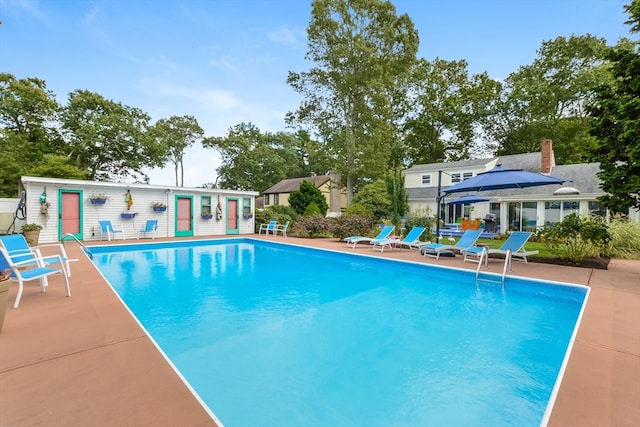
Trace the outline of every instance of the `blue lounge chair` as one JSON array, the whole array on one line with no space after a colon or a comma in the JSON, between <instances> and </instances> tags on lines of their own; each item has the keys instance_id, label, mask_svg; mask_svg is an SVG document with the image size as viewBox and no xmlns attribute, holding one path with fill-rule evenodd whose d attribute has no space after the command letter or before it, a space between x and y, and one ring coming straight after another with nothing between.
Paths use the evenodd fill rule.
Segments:
<instances>
[{"instance_id":1,"label":"blue lounge chair","mask_svg":"<svg viewBox=\"0 0 640 427\"><path fill-rule=\"evenodd\" d=\"M286 237L286 233L290 223L290 221L286 221L284 225L276 225L276 226L274 230L274 235L276 235L279 233L280 233L285 237Z\"/></svg>"},{"instance_id":2,"label":"blue lounge chair","mask_svg":"<svg viewBox=\"0 0 640 427\"><path fill-rule=\"evenodd\" d=\"M266 235L270 232L275 235L275 230L277 226L277 222L276 220L272 220L268 223L264 223L260 225L259 230L259 234L260 234L264 231Z\"/></svg>"},{"instance_id":3,"label":"blue lounge chair","mask_svg":"<svg viewBox=\"0 0 640 427\"><path fill-rule=\"evenodd\" d=\"M120 228L115 228L109 220L103 220L99 221L101 236L102 241L106 234L108 241L115 239L118 234L121 235L123 240L125 239L124 229Z\"/></svg>"},{"instance_id":4,"label":"blue lounge chair","mask_svg":"<svg viewBox=\"0 0 640 427\"><path fill-rule=\"evenodd\" d=\"M360 236L352 236L345 239L347 246L352 245L353 248L355 248L356 244L360 242L367 242L380 241L388 238L388 236L392 233L396 226L390 225L385 226L375 238L372 238Z\"/></svg>"},{"instance_id":5,"label":"blue lounge chair","mask_svg":"<svg viewBox=\"0 0 640 427\"><path fill-rule=\"evenodd\" d=\"M23 261L15 262L7 252L4 247L0 247L0 271L11 270L11 278L18 281L18 290L13 307L18 309L23 292L24 282L38 280L42 291L45 292L48 282L48 276L56 274L61 274L64 280L67 296L71 295L67 273L63 262L59 255L57 255L58 259L57 263L61 269L56 269L47 267L43 258L33 258Z\"/></svg>"},{"instance_id":6,"label":"blue lounge chair","mask_svg":"<svg viewBox=\"0 0 640 427\"><path fill-rule=\"evenodd\" d=\"M147 220L146 223L145 228L139 231L138 240L142 234L144 238L145 238L150 236L153 240L157 236L158 220Z\"/></svg>"},{"instance_id":7,"label":"blue lounge chair","mask_svg":"<svg viewBox=\"0 0 640 427\"><path fill-rule=\"evenodd\" d=\"M77 259L69 259L67 255L63 243L44 244L30 247L25 237L21 234L8 235L0 236L0 247L4 248L8 255L15 264L19 262L24 266L29 265L27 261L31 261L31 265L36 265L35 259L41 258L46 266L58 263L60 260L65 263L65 269L68 277L71 277L70 261L77 261Z\"/></svg>"},{"instance_id":8,"label":"blue lounge chair","mask_svg":"<svg viewBox=\"0 0 640 427\"><path fill-rule=\"evenodd\" d=\"M511 251L511 258L527 262L527 257L538 253L537 250L528 251L524 250L524 246L531 236L532 232L518 232L512 232L504 243L498 249L487 249L487 255L496 254L506 255L509 250ZM464 261L479 262L482 251L483 248L475 247L463 249ZM488 266L488 255L485 259L485 266ZM511 270L510 265L508 270Z\"/></svg>"},{"instance_id":9,"label":"blue lounge chair","mask_svg":"<svg viewBox=\"0 0 640 427\"><path fill-rule=\"evenodd\" d=\"M404 239L400 240L396 239L391 239L375 240L371 242L374 250L379 250L383 252L386 246L388 248L403 246L409 247L409 249L419 249L423 246L428 244L419 240L420 236L424 233L426 227L413 227Z\"/></svg>"},{"instance_id":10,"label":"blue lounge chair","mask_svg":"<svg viewBox=\"0 0 640 427\"><path fill-rule=\"evenodd\" d=\"M460 252L465 249L474 246L481 234L483 230L466 230L456 244L447 244L435 243L422 246L421 251L424 256L431 256L439 259L440 254L444 251L458 251Z\"/></svg>"}]
</instances>

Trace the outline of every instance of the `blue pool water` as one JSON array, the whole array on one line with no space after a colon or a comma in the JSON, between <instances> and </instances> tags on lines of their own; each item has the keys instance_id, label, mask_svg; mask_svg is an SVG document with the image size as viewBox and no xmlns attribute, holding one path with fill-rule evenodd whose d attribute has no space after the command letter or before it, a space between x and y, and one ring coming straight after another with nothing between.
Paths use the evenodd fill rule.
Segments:
<instances>
[{"instance_id":1,"label":"blue pool water","mask_svg":"<svg viewBox=\"0 0 640 427\"><path fill-rule=\"evenodd\" d=\"M225 426L538 426L542 421L587 294L585 287L540 283L508 277L504 289L497 282L477 282L470 272L243 239L210 242L178 242L91 248L95 264L192 387Z\"/></svg>"}]
</instances>

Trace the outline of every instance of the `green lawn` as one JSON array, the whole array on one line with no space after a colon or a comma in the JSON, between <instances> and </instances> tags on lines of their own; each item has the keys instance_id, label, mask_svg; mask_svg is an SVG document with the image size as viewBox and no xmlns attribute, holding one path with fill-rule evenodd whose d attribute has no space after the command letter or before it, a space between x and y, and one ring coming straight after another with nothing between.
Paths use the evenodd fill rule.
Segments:
<instances>
[{"instance_id":1,"label":"green lawn","mask_svg":"<svg viewBox=\"0 0 640 427\"><path fill-rule=\"evenodd\" d=\"M547 258L556 258L558 257L555 253L551 252L547 246L543 243L539 242L534 242L529 240L525 245L525 249L528 251L538 250L539 253L530 257ZM485 238L480 238L476 243L482 243L487 244L488 247L498 249L506 240L491 239Z\"/></svg>"}]
</instances>

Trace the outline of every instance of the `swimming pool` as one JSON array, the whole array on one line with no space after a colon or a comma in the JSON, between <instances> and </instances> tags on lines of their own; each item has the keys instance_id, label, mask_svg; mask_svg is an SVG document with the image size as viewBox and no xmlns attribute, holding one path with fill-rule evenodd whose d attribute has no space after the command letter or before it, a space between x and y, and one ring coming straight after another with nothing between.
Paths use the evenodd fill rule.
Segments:
<instances>
[{"instance_id":1,"label":"swimming pool","mask_svg":"<svg viewBox=\"0 0 640 427\"><path fill-rule=\"evenodd\" d=\"M151 336L201 398L227 427L255 425L302 426L328 425L339 426L539 425L543 419L588 292L586 287L557 285L508 277L504 289L496 282L476 282L472 272L246 239L91 247L95 263Z\"/></svg>"}]
</instances>

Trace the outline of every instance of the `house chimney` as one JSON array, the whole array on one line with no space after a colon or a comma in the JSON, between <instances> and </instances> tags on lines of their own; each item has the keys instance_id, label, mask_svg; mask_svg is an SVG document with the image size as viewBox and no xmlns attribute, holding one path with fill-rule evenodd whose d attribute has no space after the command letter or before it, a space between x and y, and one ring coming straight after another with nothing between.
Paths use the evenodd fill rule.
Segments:
<instances>
[{"instance_id":1,"label":"house chimney","mask_svg":"<svg viewBox=\"0 0 640 427\"><path fill-rule=\"evenodd\" d=\"M541 159L540 172L544 174L549 174L555 165L555 159L553 151L553 144L551 139L541 140Z\"/></svg>"}]
</instances>

